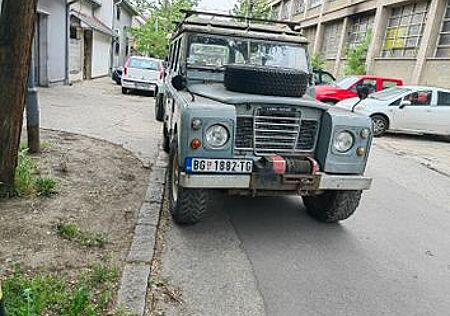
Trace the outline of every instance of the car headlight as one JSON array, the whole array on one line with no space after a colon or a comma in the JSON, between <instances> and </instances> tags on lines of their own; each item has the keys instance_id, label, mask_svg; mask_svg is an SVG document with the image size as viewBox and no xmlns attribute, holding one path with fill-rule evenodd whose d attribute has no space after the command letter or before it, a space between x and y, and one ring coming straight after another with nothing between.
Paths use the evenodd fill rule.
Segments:
<instances>
[{"instance_id":1,"label":"car headlight","mask_svg":"<svg viewBox=\"0 0 450 316\"><path fill-rule=\"evenodd\" d=\"M354 143L354 137L350 132L346 131L341 131L335 135L333 146L338 152L343 153L347 152L353 147Z\"/></svg>"},{"instance_id":2,"label":"car headlight","mask_svg":"<svg viewBox=\"0 0 450 316\"><path fill-rule=\"evenodd\" d=\"M205 135L206 141L208 145L214 148L218 148L222 147L228 142L229 138L229 133L227 129L227 128L222 125L218 124L214 125L213 125L208 128Z\"/></svg>"}]
</instances>

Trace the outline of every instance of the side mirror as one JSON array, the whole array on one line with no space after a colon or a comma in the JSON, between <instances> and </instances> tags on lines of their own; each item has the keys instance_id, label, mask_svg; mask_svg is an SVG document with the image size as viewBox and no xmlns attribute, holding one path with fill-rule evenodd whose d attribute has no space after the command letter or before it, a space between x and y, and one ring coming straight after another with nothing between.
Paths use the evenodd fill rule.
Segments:
<instances>
[{"instance_id":1,"label":"side mirror","mask_svg":"<svg viewBox=\"0 0 450 316\"><path fill-rule=\"evenodd\" d=\"M186 88L186 81L184 77L180 75L176 75L171 79L171 83L174 88L178 91L180 91Z\"/></svg>"},{"instance_id":2,"label":"side mirror","mask_svg":"<svg viewBox=\"0 0 450 316\"><path fill-rule=\"evenodd\" d=\"M411 104L411 101L407 100L403 100L400 104L399 109L402 109L406 107L407 106L411 106L412 102Z\"/></svg>"},{"instance_id":3,"label":"side mirror","mask_svg":"<svg viewBox=\"0 0 450 316\"><path fill-rule=\"evenodd\" d=\"M370 92L369 91L368 87L364 86L360 86L362 87L357 87L357 94L360 100L363 100L367 98Z\"/></svg>"}]
</instances>

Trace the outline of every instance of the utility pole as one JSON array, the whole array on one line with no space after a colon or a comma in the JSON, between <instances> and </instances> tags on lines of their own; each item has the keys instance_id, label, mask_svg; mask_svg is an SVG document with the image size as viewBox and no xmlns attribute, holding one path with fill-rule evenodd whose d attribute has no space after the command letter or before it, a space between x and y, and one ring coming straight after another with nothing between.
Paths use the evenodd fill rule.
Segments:
<instances>
[{"instance_id":1,"label":"utility pole","mask_svg":"<svg viewBox=\"0 0 450 316\"><path fill-rule=\"evenodd\" d=\"M3 0L2 5L0 19L0 124L0 196L7 196L13 194L14 186L15 171L17 163L19 146L23 120L23 116L32 44L37 7L37 0Z\"/></svg>"},{"instance_id":2,"label":"utility pole","mask_svg":"<svg viewBox=\"0 0 450 316\"><path fill-rule=\"evenodd\" d=\"M28 88L26 100L26 106L27 128L28 143L29 153L38 153L40 150L39 117L38 98L37 93L37 89L35 85L35 72L34 65L35 61L32 55L30 65L28 80Z\"/></svg>"}]
</instances>

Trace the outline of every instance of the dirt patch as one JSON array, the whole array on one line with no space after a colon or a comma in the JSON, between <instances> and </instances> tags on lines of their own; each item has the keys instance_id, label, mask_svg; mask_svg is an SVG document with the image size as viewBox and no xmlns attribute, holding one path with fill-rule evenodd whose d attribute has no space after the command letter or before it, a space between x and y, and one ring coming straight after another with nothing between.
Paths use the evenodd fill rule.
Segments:
<instances>
[{"instance_id":1,"label":"dirt patch","mask_svg":"<svg viewBox=\"0 0 450 316\"><path fill-rule=\"evenodd\" d=\"M41 271L61 273L69 276L77 274L80 269L91 266L106 258L121 271L131 242L137 212L144 198L150 171L142 167L142 165L132 154L121 147L103 141L64 132L42 131L42 138L44 148L41 154L33 158L40 176L48 176L57 181L56 194L46 197L36 195L0 201L0 275L10 275L17 265L28 271ZM83 236L103 236L101 246L82 243L76 238L71 240L64 237L59 229L62 224L73 224L82 232Z\"/></svg>"}]
</instances>

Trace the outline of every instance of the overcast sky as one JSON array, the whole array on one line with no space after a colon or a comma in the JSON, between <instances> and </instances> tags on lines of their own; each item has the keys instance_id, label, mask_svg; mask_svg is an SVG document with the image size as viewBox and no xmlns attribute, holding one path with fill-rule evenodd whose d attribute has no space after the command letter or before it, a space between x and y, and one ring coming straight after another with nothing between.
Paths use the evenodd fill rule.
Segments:
<instances>
[{"instance_id":1,"label":"overcast sky","mask_svg":"<svg viewBox=\"0 0 450 316\"><path fill-rule=\"evenodd\" d=\"M229 10L231 10L236 2L236 0L201 0L198 9L202 10L215 11L222 11L228 13Z\"/></svg>"}]
</instances>

